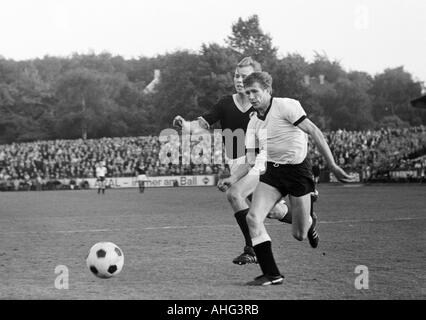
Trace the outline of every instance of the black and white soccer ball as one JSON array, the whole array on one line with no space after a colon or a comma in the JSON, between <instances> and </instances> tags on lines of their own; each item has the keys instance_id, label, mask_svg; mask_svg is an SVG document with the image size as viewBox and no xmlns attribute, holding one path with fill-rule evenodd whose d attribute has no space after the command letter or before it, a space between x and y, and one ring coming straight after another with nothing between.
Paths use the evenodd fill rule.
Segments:
<instances>
[{"instance_id":1,"label":"black and white soccer ball","mask_svg":"<svg viewBox=\"0 0 426 320\"><path fill-rule=\"evenodd\" d=\"M124 255L122 250L118 246L111 242L99 242L92 246L89 252L86 260L87 266L92 273L96 276L100 278L109 278L118 275L121 271L123 267L124 261Z\"/></svg>"}]
</instances>

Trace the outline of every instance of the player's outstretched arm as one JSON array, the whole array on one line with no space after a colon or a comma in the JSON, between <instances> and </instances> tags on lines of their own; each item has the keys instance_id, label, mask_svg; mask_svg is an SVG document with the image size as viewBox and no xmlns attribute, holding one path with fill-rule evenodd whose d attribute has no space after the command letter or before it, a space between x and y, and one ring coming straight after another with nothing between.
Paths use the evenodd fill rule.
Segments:
<instances>
[{"instance_id":1,"label":"player's outstretched arm","mask_svg":"<svg viewBox=\"0 0 426 320\"><path fill-rule=\"evenodd\" d=\"M178 115L173 120L173 126L179 128L181 128L183 132L194 134L204 133L206 132L208 128L207 124L203 121L199 119L193 121L189 121L185 120L182 116Z\"/></svg>"},{"instance_id":2,"label":"player's outstretched arm","mask_svg":"<svg viewBox=\"0 0 426 320\"><path fill-rule=\"evenodd\" d=\"M349 175L340 167L336 164L334 158L330 149L320 129L312 122L308 119L304 119L301 123L298 124L298 127L303 131L311 136L315 142L320 152L326 160L328 164L330 169L338 180L346 183L351 182L355 182L355 177Z\"/></svg>"},{"instance_id":3,"label":"player's outstretched arm","mask_svg":"<svg viewBox=\"0 0 426 320\"><path fill-rule=\"evenodd\" d=\"M345 183L356 182L356 177L350 175L345 172L342 168L337 165L336 165L330 169L338 180Z\"/></svg>"},{"instance_id":4,"label":"player's outstretched arm","mask_svg":"<svg viewBox=\"0 0 426 320\"><path fill-rule=\"evenodd\" d=\"M251 167L251 165L247 163L243 164L241 164L235 172L230 176L219 180L217 186L220 191L225 192L230 186L238 181L248 173Z\"/></svg>"},{"instance_id":5,"label":"player's outstretched arm","mask_svg":"<svg viewBox=\"0 0 426 320\"><path fill-rule=\"evenodd\" d=\"M220 179L217 185L219 189L224 192L233 184L237 182L241 179L248 174L253 174L258 175L263 174L266 170L265 163L266 165L266 153L263 149L256 157L254 149L247 149L246 158L246 163L239 166L235 172L228 178Z\"/></svg>"}]
</instances>

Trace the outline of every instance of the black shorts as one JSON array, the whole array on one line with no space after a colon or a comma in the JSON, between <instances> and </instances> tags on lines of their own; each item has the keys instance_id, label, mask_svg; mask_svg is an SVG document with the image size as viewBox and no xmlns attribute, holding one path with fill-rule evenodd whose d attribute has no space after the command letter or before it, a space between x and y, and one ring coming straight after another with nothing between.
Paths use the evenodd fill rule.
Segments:
<instances>
[{"instance_id":1,"label":"black shorts","mask_svg":"<svg viewBox=\"0 0 426 320\"><path fill-rule=\"evenodd\" d=\"M98 177L98 181L102 182L105 181L105 177Z\"/></svg>"},{"instance_id":2,"label":"black shorts","mask_svg":"<svg viewBox=\"0 0 426 320\"><path fill-rule=\"evenodd\" d=\"M315 184L313 179L312 168L309 160L306 157L303 162L295 165L291 164L275 164L271 162L267 162L266 172L261 176L259 181L274 187L280 191L283 197L289 194L293 196L298 197L308 194L315 191Z\"/></svg>"}]
</instances>

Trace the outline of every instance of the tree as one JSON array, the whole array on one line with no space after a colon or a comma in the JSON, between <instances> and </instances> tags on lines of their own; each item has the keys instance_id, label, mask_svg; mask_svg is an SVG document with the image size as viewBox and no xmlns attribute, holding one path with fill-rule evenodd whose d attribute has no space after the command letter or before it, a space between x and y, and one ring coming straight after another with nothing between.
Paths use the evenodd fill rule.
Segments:
<instances>
[{"instance_id":1,"label":"tree","mask_svg":"<svg viewBox=\"0 0 426 320\"><path fill-rule=\"evenodd\" d=\"M232 49L233 49L243 56L251 56L262 64L267 65L276 59L277 48L273 46L271 35L264 33L260 27L259 19L257 15L252 15L246 20L239 18L237 22L232 25L232 35L228 37L226 41Z\"/></svg>"},{"instance_id":2,"label":"tree","mask_svg":"<svg viewBox=\"0 0 426 320\"><path fill-rule=\"evenodd\" d=\"M70 68L75 69L79 68L83 68L97 71L103 73L112 73L117 72L113 63L113 58L111 54L107 52L102 53L97 55L95 53L81 54L74 53L70 61Z\"/></svg>"},{"instance_id":3,"label":"tree","mask_svg":"<svg viewBox=\"0 0 426 320\"><path fill-rule=\"evenodd\" d=\"M218 101L219 98L233 91L233 77L234 71L238 62L238 56L232 49L214 44L207 45L203 43L201 51L199 68L200 80L199 85L198 104L201 110L206 110Z\"/></svg>"},{"instance_id":4,"label":"tree","mask_svg":"<svg viewBox=\"0 0 426 320\"><path fill-rule=\"evenodd\" d=\"M277 61L274 67L271 71L271 74L273 78L273 86L274 94L278 96L283 96L300 100L302 100L308 96L308 90L303 81L304 77L307 73L309 65L301 55L297 54L288 54L287 56Z\"/></svg>"},{"instance_id":5,"label":"tree","mask_svg":"<svg viewBox=\"0 0 426 320\"><path fill-rule=\"evenodd\" d=\"M385 116L390 116L397 115L401 120L409 122L412 125L424 124L426 119L422 110L418 110L411 107L410 102L413 98L421 95L421 83L413 80L411 74L405 71L402 66L392 69L385 69L384 72L379 74L374 77L373 84L369 92L374 102L373 107L373 114L375 119L379 121Z\"/></svg>"},{"instance_id":6,"label":"tree","mask_svg":"<svg viewBox=\"0 0 426 320\"><path fill-rule=\"evenodd\" d=\"M315 51L314 61L310 64L309 71L309 76L319 78L320 75L323 75L325 80L330 83L334 83L340 78L346 76L346 72L341 68L340 62L336 61L331 61L325 53L321 54Z\"/></svg>"},{"instance_id":7,"label":"tree","mask_svg":"<svg viewBox=\"0 0 426 320\"><path fill-rule=\"evenodd\" d=\"M409 127L409 124L406 122L401 120L398 116L394 115L390 116L386 116L381 119L376 126L376 129L387 128L392 128L396 129L400 128Z\"/></svg>"},{"instance_id":8,"label":"tree","mask_svg":"<svg viewBox=\"0 0 426 320\"><path fill-rule=\"evenodd\" d=\"M41 79L38 70L32 62L20 62L15 65L13 78L6 79L8 76L6 72L3 79L7 81L0 84L0 134L5 142L16 141L23 141L49 138L51 133L50 118L53 109L54 99L53 93L49 85Z\"/></svg>"},{"instance_id":9,"label":"tree","mask_svg":"<svg viewBox=\"0 0 426 320\"><path fill-rule=\"evenodd\" d=\"M157 129L157 134L163 127L169 127L174 116L180 114L191 118L199 115L200 109L198 99L203 95L201 85L200 87L201 70L200 57L198 54L187 51L178 51L161 57L160 67L161 73L161 80L156 89L156 93L144 97L144 103L141 107L150 109L154 114L152 118Z\"/></svg>"},{"instance_id":10,"label":"tree","mask_svg":"<svg viewBox=\"0 0 426 320\"><path fill-rule=\"evenodd\" d=\"M310 95L308 98L307 106L313 108L315 117L314 119L321 129L330 129L330 124L332 119L331 116L338 108L337 98L338 94L336 90L332 84L327 82L322 85L312 84L308 87ZM309 112L309 110L306 111Z\"/></svg>"},{"instance_id":11,"label":"tree","mask_svg":"<svg viewBox=\"0 0 426 320\"><path fill-rule=\"evenodd\" d=\"M337 110L330 115L331 119L331 129L335 130L339 129L356 130L364 130L375 127L374 126L371 113L371 104L370 97L366 91L371 85L371 80L364 75L357 73L359 74L348 74L348 78L340 78L334 85L337 94L336 99Z\"/></svg>"},{"instance_id":12,"label":"tree","mask_svg":"<svg viewBox=\"0 0 426 320\"><path fill-rule=\"evenodd\" d=\"M84 68L77 68L66 73L59 79L56 91L56 95L59 100L56 116L59 120L56 132L60 136L69 135L74 138L80 136L85 140L90 132L95 137L101 135L103 129L109 125L108 116L117 111L118 107L114 99L118 97L125 82L124 77L117 74L106 74Z\"/></svg>"}]
</instances>

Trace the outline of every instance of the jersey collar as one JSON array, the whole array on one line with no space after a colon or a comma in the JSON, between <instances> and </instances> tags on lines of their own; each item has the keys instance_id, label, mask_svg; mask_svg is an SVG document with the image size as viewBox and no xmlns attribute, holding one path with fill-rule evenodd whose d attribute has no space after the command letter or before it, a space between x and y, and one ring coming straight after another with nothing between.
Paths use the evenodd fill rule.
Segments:
<instances>
[{"instance_id":1,"label":"jersey collar","mask_svg":"<svg viewBox=\"0 0 426 320\"><path fill-rule=\"evenodd\" d=\"M273 100L273 96L271 96L269 105L265 112L263 116L256 110L257 115L260 120L264 121L269 112L272 105Z\"/></svg>"},{"instance_id":2,"label":"jersey collar","mask_svg":"<svg viewBox=\"0 0 426 320\"><path fill-rule=\"evenodd\" d=\"M239 103L239 101L237 99L238 94L233 94L232 97L234 103L237 108L240 112L245 113L248 111L250 111L252 109L252 105L250 103L249 105L245 107Z\"/></svg>"}]
</instances>

